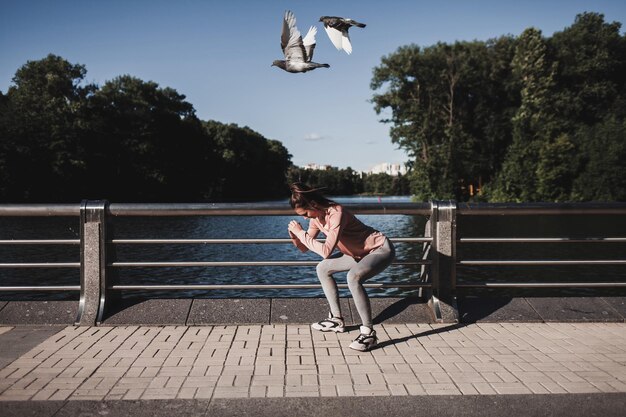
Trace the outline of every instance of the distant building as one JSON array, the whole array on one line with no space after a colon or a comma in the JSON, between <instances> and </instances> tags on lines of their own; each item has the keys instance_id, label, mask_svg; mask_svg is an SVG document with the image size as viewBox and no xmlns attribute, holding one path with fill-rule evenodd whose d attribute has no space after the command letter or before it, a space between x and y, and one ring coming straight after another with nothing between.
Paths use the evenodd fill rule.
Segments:
<instances>
[{"instance_id":1,"label":"distant building","mask_svg":"<svg viewBox=\"0 0 626 417\"><path fill-rule=\"evenodd\" d=\"M407 171L405 164L395 163L381 163L371 168L368 172L370 174L377 174L384 173L393 176L404 175Z\"/></svg>"},{"instance_id":2,"label":"distant building","mask_svg":"<svg viewBox=\"0 0 626 417\"><path fill-rule=\"evenodd\" d=\"M331 169L331 166L329 165L319 165L315 163L309 163L301 167L304 169L313 170L326 170Z\"/></svg>"}]
</instances>

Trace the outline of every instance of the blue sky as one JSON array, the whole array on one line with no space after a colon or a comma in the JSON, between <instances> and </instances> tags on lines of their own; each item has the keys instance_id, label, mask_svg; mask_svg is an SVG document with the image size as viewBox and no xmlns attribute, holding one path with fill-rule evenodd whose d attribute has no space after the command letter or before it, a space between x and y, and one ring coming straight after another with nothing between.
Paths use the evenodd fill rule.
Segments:
<instances>
[{"instance_id":1,"label":"blue sky","mask_svg":"<svg viewBox=\"0 0 626 417\"><path fill-rule=\"evenodd\" d=\"M307 1L182 0L178 1L100 0L54 1L3 0L0 4L0 91L6 92L17 69L28 61L40 59L51 53L61 56L71 62L86 65L87 81L101 84L117 76L128 74L175 89L194 105L198 117L250 127L268 138L280 140L289 150L296 165L315 163L365 170L381 162L404 162L409 158L391 142L388 134L389 126L381 123L370 102L373 93L369 86L373 68L380 64L381 58L408 44L424 46L459 40L485 40L507 34L517 35L532 25L548 36L573 24L576 14L586 11L603 12L606 21L626 22L626 1L535 0L531 1L459 0L420 1L398 0L376 1L363 0ZM283 12L288 9L294 12L301 33L315 23L318 31L314 61L331 65L330 69L320 69L304 74L290 74L270 65L274 59L281 59L280 34ZM317 20L322 14L350 17L368 24L365 29L351 28L353 54L349 56L333 47Z\"/></svg>"}]
</instances>

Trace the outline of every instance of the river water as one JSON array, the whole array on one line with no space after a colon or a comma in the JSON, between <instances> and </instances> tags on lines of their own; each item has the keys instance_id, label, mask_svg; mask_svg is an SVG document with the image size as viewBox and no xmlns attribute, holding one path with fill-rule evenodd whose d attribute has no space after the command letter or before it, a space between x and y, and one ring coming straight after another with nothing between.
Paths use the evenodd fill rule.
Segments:
<instances>
[{"instance_id":1,"label":"river water","mask_svg":"<svg viewBox=\"0 0 626 417\"><path fill-rule=\"evenodd\" d=\"M118 239L156 239L287 238L287 223L294 218L304 225L307 221L295 216L248 216L140 217L112 218L108 237ZM626 216L516 216L458 217L458 237L626 237ZM314 266L296 267L183 267L161 268L121 268L109 275L122 284L318 284ZM148 245L116 245L114 250L109 250L109 262L172 261L273 261L320 260L315 253L302 254L291 244L216 245L152 244ZM519 281L538 282L566 281L571 282L626 281L626 266L465 266L457 268L458 283ZM620 243L498 244L459 244L458 255L463 259L625 259L626 244ZM78 239L78 218L10 218L0 218L0 239ZM0 246L0 263L19 262L78 262L80 257L78 245ZM29 268L11 269L1 268L0 285L79 285L79 269L39 269ZM322 297L321 289L276 290L150 291L150 297ZM362 221L392 237L422 237L426 220L425 216L393 215L359 215ZM489 290L493 294L516 295L625 295L626 291L611 289L600 290L580 289L558 290L500 290ZM420 278L420 267L394 265L368 282L413 283ZM0 293L0 299L77 299L77 292L67 293ZM418 261L422 255L422 243L396 243L397 261ZM371 296L404 296L412 294L417 290L385 289L368 289ZM347 197L335 199L342 203L378 202L378 197ZM382 197L382 202L410 201L408 197ZM146 294L130 291L123 293L124 297ZM336 275L340 283L345 283L345 273ZM341 290L341 296L349 295L347 290Z\"/></svg>"}]
</instances>

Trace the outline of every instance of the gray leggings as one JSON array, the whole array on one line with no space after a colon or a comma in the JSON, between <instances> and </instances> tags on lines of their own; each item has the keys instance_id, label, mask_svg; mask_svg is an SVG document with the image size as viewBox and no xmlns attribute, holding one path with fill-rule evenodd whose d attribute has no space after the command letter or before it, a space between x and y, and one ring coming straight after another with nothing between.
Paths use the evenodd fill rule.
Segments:
<instances>
[{"instance_id":1,"label":"gray leggings","mask_svg":"<svg viewBox=\"0 0 626 417\"><path fill-rule=\"evenodd\" d=\"M337 284L332 274L343 271L347 271L347 282L355 304L363 325L371 328L373 324L370 302L362 283L381 272L389 266L395 257L395 250L392 243L387 238L383 245L364 257L358 262L350 256L339 253L334 254L320 262L317 266L317 274L328 302L333 316L341 316Z\"/></svg>"}]
</instances>

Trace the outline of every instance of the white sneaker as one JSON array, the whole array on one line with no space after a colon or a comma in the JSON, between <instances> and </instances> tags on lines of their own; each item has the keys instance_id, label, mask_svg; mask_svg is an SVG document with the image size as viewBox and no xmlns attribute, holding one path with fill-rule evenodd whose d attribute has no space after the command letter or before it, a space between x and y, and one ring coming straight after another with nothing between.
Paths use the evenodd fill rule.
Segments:
<instances>
[{"instance_id":1,"label":"white sneaker","mask_svg":"<svg viewBox=\"0 0 626 417\"><path fill-rule=\"evenodd\" d=\"M375 330L365 326L360 326L360 334L349 346L350 348L355 350L364 352L372 349L376 345L378 340Z\"/></svg>"},{"instance_id":2,"label":"white sneaker","mask_svg":"<svg viewBox=\"0 0 626 417\"><path fill-rule=\"evenodd\" d=\"M330 332L328 331L343 333L345 329L344 321L342 317L334 317L330 312L328 318L318 322L311 325L312 329L324 332Z\"/></svg>"}]
</instances>

